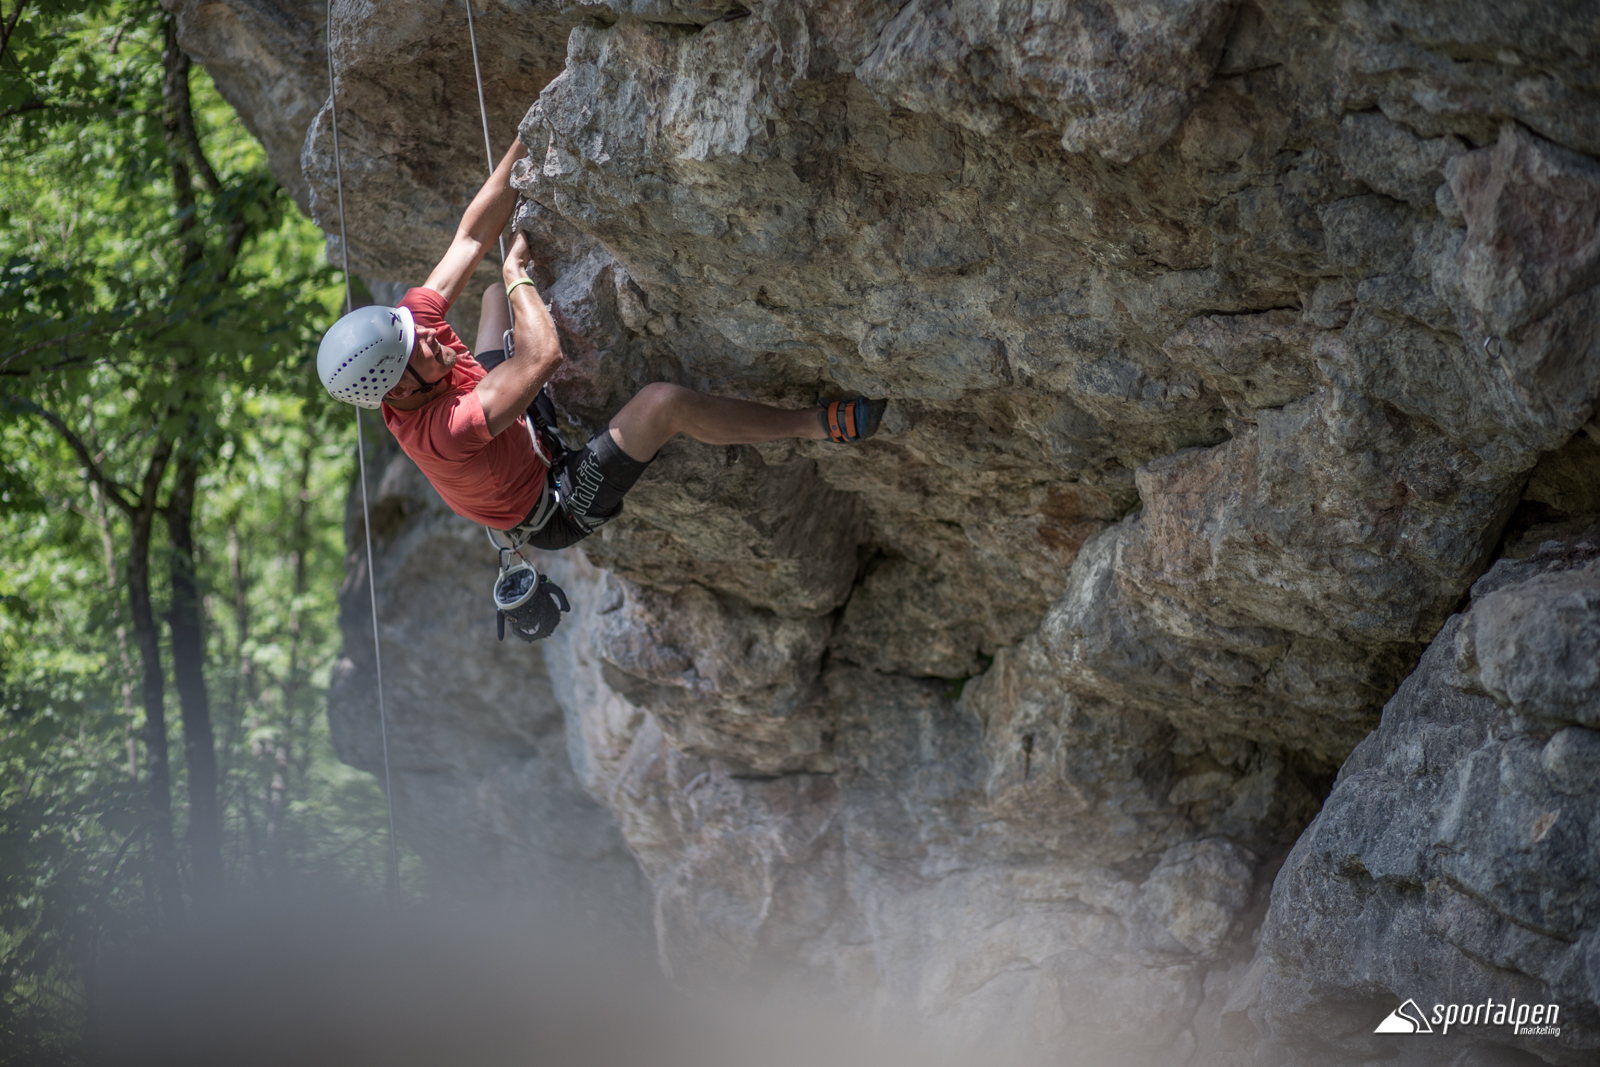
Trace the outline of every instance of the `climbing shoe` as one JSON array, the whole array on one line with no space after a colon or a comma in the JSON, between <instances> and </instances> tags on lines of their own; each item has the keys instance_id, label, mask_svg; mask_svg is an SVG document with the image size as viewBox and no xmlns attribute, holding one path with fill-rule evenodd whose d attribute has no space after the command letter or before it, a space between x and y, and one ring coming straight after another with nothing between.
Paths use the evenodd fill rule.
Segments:
<instances>
[{"instance_id":1,"label":"climbing shoe","mask_svg":"<svg viewBox=\"0 0 1600 1067\"><path fill-rule=\"evenodd\" d=\"M848 400L838 400L827 404L818 414L819 422L831 440L840 443L850 443L873 436L879 427L888 403L887 399L870 399L864 396Z\"/></svg>"}]
</instances>

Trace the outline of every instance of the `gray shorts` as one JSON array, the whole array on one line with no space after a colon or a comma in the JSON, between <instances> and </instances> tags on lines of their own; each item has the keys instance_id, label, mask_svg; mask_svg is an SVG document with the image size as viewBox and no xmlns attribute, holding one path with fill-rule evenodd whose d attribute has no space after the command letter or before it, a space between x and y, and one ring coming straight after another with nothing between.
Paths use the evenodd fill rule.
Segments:
<instances>
[{"instance_id":1,"label":"gray shorts","mask_svg":"<svg viewBox=\"0 0 1600 1067\"><path fill-rule=\"evenodd\" d=\"M629 456L615 443L607 429L596 434L581 448L568 453L548 467L546 493L556 493L558 503L542 526L532 527L540 505L515 529L506 533L536 548L551 550L565 548L580 541L621 512L623 497L648 466L650 461L638 461ZM492 369L505 359L504 351L497 350L477 355L478 362L487 369Z\"/></svg>"},{"instance_id":2,"label":"gray shorts","mask_svg":"<svg viewBox=\"0 0 1600 1067\"><path fill-rule=\"evenodd\" d=\"M530 528L538 506L524 523L507 534L535 548L557 550L579 542L622 511L624 496L649 465L627 455L615 442L608 430L601 430L582 447L569 453L550 467L547 473L547 492L556 493L557 504L541 527Z\"/></svg>"}]
</instances>

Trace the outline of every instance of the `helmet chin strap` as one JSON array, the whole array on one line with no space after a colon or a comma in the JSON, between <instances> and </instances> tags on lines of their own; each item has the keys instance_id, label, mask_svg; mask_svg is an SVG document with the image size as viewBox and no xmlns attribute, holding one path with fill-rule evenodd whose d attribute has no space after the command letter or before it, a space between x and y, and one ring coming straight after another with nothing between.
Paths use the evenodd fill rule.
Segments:
<instances>
[{"instance_id":1,"label":"helmet chin strap","mask_svg":"<svg viewBox=\"0 0 1600 1067\"><path fill-rule=\"evenodd\" d=\"M423 393L429 393L451 376L449 371L431 383L427 382L408 362L403 373L410 373L418 383Z\"/></svg>"}]
</instances>

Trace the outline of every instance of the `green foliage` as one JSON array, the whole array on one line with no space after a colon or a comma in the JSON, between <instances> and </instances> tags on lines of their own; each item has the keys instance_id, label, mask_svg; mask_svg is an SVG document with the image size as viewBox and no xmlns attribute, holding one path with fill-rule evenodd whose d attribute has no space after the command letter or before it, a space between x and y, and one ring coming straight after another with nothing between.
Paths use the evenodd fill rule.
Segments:
<instances>
[{"instance_id":1,"label":"green foliage","mask_svg":"<svg viewBox=\"0 0 1600 1067\"><path fill-rule=\"evenodd\" d=\"M117 878L108 868L138 827L142 803L117 761L125 749L129 719L116 711L105 655L106 628L93 623L116 613L116 597L97 564L93 527L72 510L53 515L52 498L78 488L58 443L43 429L24 434L8 427L6 454L20 444L17 477L37 490L41 506L0 514L0 540L6 560L0 575L0 917L0 954L7 971L0 979L0 1044L9 1050L0 1063L68 1057L75 1045L84 1007L81 981L103 921L118 924L129 909L130 880Z\"/></svg>"},{"instance_id":2,"label":"green foliage","mask_svg":"<svg viewBox=\"0 0 1600 1067\"><path fill-rule=\"evenodd\" d=\"M5 79L0 82L0 117L46 118L45 122L25 121L19 125L20 147L30 148L66 115L89 117L105 114L119 106L128 93L127 79L142 72L123 65L97 62L83 51L64 49L62 39L88 31L113 56L129 23L141 14L137 6L125 7L89 0L50 0L46 3L21 1L0 9L0 25L5 25L4 58Z\"/></svg>"},{"instance_id":3,"label":"green foliage","mask_svg":"<svg viewBox=\"0 0 1600 1067\"><path fill-rule=\"evenodd\" d=\"M188 74L198 152L175 146L163 93L165 12L152 0L60 0L0 8L0 26L13 25L0 53L0 850L0 1064L74 1061L93 1002L94 965L110 951L163 933L142 744L141 661L130 612L130 509L153 477L150 501L158 510L173 476L158 461L163 443L199 464L194 560L206 601L205 661L221 776L224 865L234 890L305 891L331 884L379 895L384 881L384 802L373 780L334 759L323 714L328 674L338 644L335 593L342 579L342 501L350 481L353 420L326 397L311 370L318 335L338 312L343 284L323 260L321 236L277 187L256 144L199 67ZM158 621L166 610L167 545L162 522L149 524L150 591ZM183 760L173 760L179 840L185 815ZM162 663L170 663L170 635L162 631ZM169 683L166 718L178 719Z\"/></svg>"},{"instance_id":4,"label":"green foliage","mask_svg":"<svg viewBox=\"0 0 1600 1067\"><path fill-rule=\"evenodd\" d=\"M81 12L70 20L51 7L52 32L28 54L37 57L55 48L55 65L70 75L33 74L32 84L52 105L13 116L0 169L0 215L6 264L0 282L0 374L30 377L46 399L62 406L115 387L132 407L162 416L171 427L198 418L208 435L221 431L213 419L215 388L258 387L312 395L309 367L314 337L338 304L338 277L321 262L315 231L302 223L265 166L264 155L199 69L190 79L198 135L222 188L210 192L197 182L191 211L177 206L162 133L162 10L149 2L69 6ZM229 236L240 227L252 236L237 256ZM202 250L198 261L184 265L182 249L187 240ZM39 19L26 10L12 43ZM16 58L8 51L0 66L10 67Z\"/></svg>"},{"instance_id":5,"label":"green foliage","mask_svg":"<svg viewBox=\"0 0 1600 1067\"><path fill-rule=\"evenodd\" d=\"M66 1059L76 1047L84 1010L84 987L78 976L87 973L101 932L140 910L128 896L139 891L124 865L139 828L140 798L114 762L125 743L126 718L115 713L98 651L75 619L67 626L63 607L72 600L8 592L0 643L5 669L0 698L5 704L0 736L0 894L0 954L7 968L0 1005L0 1030L10 1054L1 1057ZM74 552L51 546L49 522L38 515L22 530L7 522L7 544L19 533L24 546L44 552L18 585L46 583L81 593L82 568Z\"/></svg>"},{"instance_id":6,"label":"green foliage","mask_svg":"<svg viewBox=\"0 0 1600 1067\"><path fill-rule=\"evenodd\" d=\"M328 675L339 643L334 596L343 578L343 503L349 484L353 424L345 410L337 410L338 430L308 419L304 399L255 392L239 398L241 410L231 415L250 420L253 428L232 443L205 484L204 543L218 547L202 571L211 594L210 677L233 847L227 855L237 885L261 888L359 883L378 891L384 880L386 812L372 778L333 759L324 713Z\"/></svg>"}]
</instances>

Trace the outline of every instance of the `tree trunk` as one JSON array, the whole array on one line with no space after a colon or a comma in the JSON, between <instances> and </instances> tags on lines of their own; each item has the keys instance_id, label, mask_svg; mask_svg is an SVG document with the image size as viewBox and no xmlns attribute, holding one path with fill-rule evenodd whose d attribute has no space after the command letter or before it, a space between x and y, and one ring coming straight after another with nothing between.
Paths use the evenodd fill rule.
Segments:
<instances>
[{"instance_id":1,"label":"tree trunk","mask_svg":"<svg viewBox=\"0 0 1600 1067\"><path fill-rule=\"evenodd\" d=\"M184 908L171 816L171 790L169 756L164 710L165 689L159 630L151 603L149 563L151 535L157 496L171 453L171 443L163 438L158 441L147 466L139 502L128 513L130 531L127 576L130 612L142 666L142 694L145 716L144 738L146 749L147 785L151 823L150 839L162 914L172 926L183 918Z\"/></svg>"},{"instance_id":2,"label":"tree trunk","mask_svg":"<svg viewBox=\"0 0 1600 1067\"><path fill-rule=\"evenodd\" d=\"M169 14L164 21L163 129L173 181L173 193L180 217L179 228L183 247L181 275L186 276L205 257L196 215L196 200L193 187L194 176L190 166L194 133L188 80L191 61L178 45L176 18ZM214 184L215 177L201 155L203 174Z\"/></svg>"},{"instance_id":3,"label":"tree trunk","mask_svg":"<svg viewBox=\"0 0 1600 1067\"><path fill-rule=\"evenodd\" d=\"M243 761L243 773L235 775L240 768L234 761L241 750L243 737L247 733L254 736L260 725L253 660L246 653L250 635L249 579L239 532L239 510L237 506L228 520L227 557L234 618L233 669L226 717L225 740L219 752L219 780L229 799L222 801L225 810L229 802L237 803L246 834L245 843L255 881L259 883L264 877L259 839L255 827L251 799L261 747L259 740L252 740L249 748L250 756Z\"/></svg>"},{"instance_id":4,"label":"tree trunk","mask_svg":"<svg viewBox=\"0 0 1600 1067\"><path fill-rule=\"evenodd\" d=\"M288 747L290 738L301 736L298 720L301 714L300 698L305 680L302 649L303 641L303 622L301 608L308 585L307 560L310 544L309 516L311 496L309 484L315 444L312 434L306 430L301 437L298 472L294 490L294 519L291 544L291 556L294 579L289 622L289 659L287 676L283 684L281 710L283 720L279 743L275 754L277 781L282 783L273 797L277 805L286 806L291 802L290 789L305 780L297 759L301 753L291 753ZM281 834L274 844L274 859L285 874L291 868L287 842Z\"/></svg>"},{"instance_id":5,"label":"tree trunk","mask_svg":"<svg viewBox=\"0 0 1600 1067\"><path fill-rule=\"evenodd\" d=\"M238 720L238 710L241 706L253 708L258 696L253 660L245 652L250 637L249 580L238 530L238 509L229 520L227 552L230 584L234 602L235 643L234 647L235 675L231 700L234 710L234 721Z\"/></svg>"},{"instance_id":6,"label":"tree trunk","mask_svg":"<svg viewBox=\"0 0 1600 1067\"><path fill-rule=\"evenodd\" d=\"M195 491L201 461L195 442L185 442L176 460L175 478L165 513L171 547L170 566L171 604L168 620L172 639L173 674L180 702L188 782L189 816L188 837L194 874L194 890L197 900L213 901L222 890L221 836L217 792L217 764L208 695L204 677L205 647L203 608L196 566L193 531Z\"/></svg>"},{"instance_id":7,"label":"tree trunk","mask_svg":"<svg viewBox=\"0 0 1600 1067\"><path fill-rule=\"evenodd\" d=\"M183 719L190 813L188 835L197 901L213 901L222 890L222 873L215 745L203 668L205 659L203 613L196 572L193 533L194 492L204 448L191 421L191 430L179 443L176 478L166 513L172 552L170 568L172 595L169 625L173 640L174 678ZM182 244L182 282L204 258L203 231L198 222L194 182L196 170L208 190L220 193L219 181L200 149L192 112L189 87L190 59L178 45L176 20L170 13L164 18L163 81L163 127ZM181 358L176 369L179 381L189 384L194 370ZM191 405L200 399L192 388L185 398Z\"/></svg>"},{"instance_id":8,"label":"tree trunk","mask_svg":"<svg viewBox=\"0 0 1600 1067\"><path fill-rule=\"evenodd\" d=\"M135 714L132 687L133 670L126 626L119 624L116 630L120 671L120 688L124 712L129 722L127 737L128 775L132 783L137 784L138 779L136 742L130 726ZM115 588L120 584L117 571L114 539L106 492L97 482L90 480L90 490L95 506L95 517L101 537L103 560L109 587Z\"/></svg>"}]
</instances>

